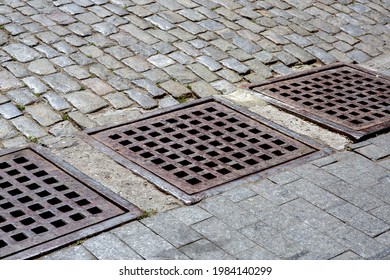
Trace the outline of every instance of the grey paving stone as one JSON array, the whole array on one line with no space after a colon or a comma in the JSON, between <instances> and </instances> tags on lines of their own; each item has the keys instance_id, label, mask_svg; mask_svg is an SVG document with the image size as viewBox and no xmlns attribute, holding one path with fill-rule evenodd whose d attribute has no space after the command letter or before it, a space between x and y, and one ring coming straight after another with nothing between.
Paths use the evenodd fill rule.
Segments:
<instances>
[{"instance_id":1,"label":"grey paving stone","mask_svg":"<svg viewBox=\"0 0 390 280\"><path fill-rule=\"evenodd\" d=\"M260 246L270 252L276 255L280 258L287 259L292 257L305 251L305 249L292 240L283 235L277 230L261 222L253 225L251 225L239 231Z\"/></svg>"},{"instance_id":2,"label":"grey paving stone","mask_svg":"<svg viewBox=\"0 0 390 280\"><path fill-rule=\"evenodd\" d=\"M26 112L30 114L34 120L35 119L40 125L45 126L49 126L61 121L62 121L62 117L58 114L53 111L50 107L44 104L35 104L26 107Z\"/></svg>"},{"instance_id":3,"label":"grey paving stone","mask_svg":"<svg viewBox=\"0 0 390 280\"><path fill-rule=\"evenodd\" d=\"M34 76L30 76L22 79L22 80L31 90L34 94L41 94L47 91L48 89L48 87L38 78Z\"/></svg>"},{"instance_id":4,"label":"grey paving stone","mask_svg":"<svg viewBox=\"0 0 390 280\"><path fill-rule=\"evenodd\" d=\"M247 199L251 197L253 197L257 195L257 193L252 190L248 188L242 187L238 187L240 188L235 188L229 191L223 193L222 196L226 197L227 198L231 201L236 203Z\"/></svg>"},{"instance_id":5,"label":"grey paving stone","mask_svg":"<svg viewBox=\"0 0 390 280\"><path fill-rule=\"evenodd\" d=\"M23 83L9 72L4 70L5 71L0 71L0 90L4 92L6 92L9 90L23 86Z\"/></svg>"},{"instance_id":6,"label":"grey paving stone","mask_svg":"<svg viewBox=\"0 0 390 280\"><path fill-rule=\"evenodd\" d=\"M184 86L180 83L172 80L168 80L168 81L161 83L160 86L162 88L165 90L174 97L177 98L179 98L183 96L189 95L191 92L188 88Z\"/></svg>"},{"instance_id":7,"label":"grey paving stone","mask_svg":"<svg viewBox=\"0 0 390 280\"><path fill-rule=\"evenodd\" d=\"M115 93L111 93L104 96L105 99L109 101L112 106L116 109L122 109L130 106L135 103L131 101L124 93L120 92L113 92Z\"/></svg>"},{"instance_id":8,"label":"grey paving stone","mask_svg":"<svg viewBox=\"0 0 390 280\"><path fill-rule=\"evenodd\" d=\"M241 49L250 54L253 54L260 51L261 49L258 45L247 39L241 36L234 36L232 40L233 44L234 44L240 49Z\"/></svg>"},{"instance_id":9,"label":"grey paving stone","mask_svg":"<svg viewBox=\"0 0 390 280\"><path fill-rule=\"evenodd\" d=\"M14 79L13 82L17 81L18 80L14 78L17 77L18 78L22 78L27 76L31 74L29 72L27 69L26 65L23 63L16 62L12 61L14 62L6 62L1 65L9 71L2 71L0 72L0 76L7 75L6 73L10 74L9 72L13 73L6 79ZM11 75L15 76L15 77L11 77L13 76ZM8 83L3 83L6 84Z\"/></svg>"},{"instance_id":10,"label":"grey paving stone","mask_svg":"<svg viewBox=\"0 0 390 280\"><path fill-rule=\"evenodd\" d=\"M371 59L371 57L365 53L359 50L353 50L346 54L351 58L351 59L359 63L362 63Z\"/></svg>"},{"instance_id":11,"label":"grey paving stone","mask_svg":"<svg viewBox=\"0 0 390 280\"><path fill-rule=\"evenodd\" d=\"M212 72L206 67L203 65L199 63L191 63L193 64L189 64L187 67L204 81L208 83L212 82L218 79L219 77Z\"/></svg>"},{"instance_id":12,"label":"grey paving stone","mask_svg":"<svg viewBox=\"0 0 390 280\"><path fill-rule=\"evenodd\" d=\"M198 223L192 226L194 229L204 236L213 243L231 255L234 255L246 250L255 246L255 243L251 241L243 235L235 230L224 223L213 217L207 220Z\"/></svg>"},{"instance_id":13,"label":"grey paving stone","mask_svg":"<svg viewBox=\"0 0 390 280\"><path fill-rule=\"evenodd\" d=\"M172 97L172 96L169 95L164 97L159 101L159 106L162 108L166 108L176 105L180 104L177 100Z\"/></svg>"},{"instance_id":14,"label":"grey paving stone","mask_svg":"<svg viewBox=\"0 0 390 280\"><path fill-rule=\"evenodd\" d=\"M220 63L221 63L226 67L230 69L239 73L240 74L244 75L250 72L250 70L248 67L241 63L236 59L232 58L228 58L228 59L221 60Z\"/></svg>"},{"instance_id":15,"label":"grey paving stone","mask_svg":"<svg viewBox=\"0 0 390 280\"><path fill-rule=\"evenodd\" d=\"M282 210L294 216L300 220L305 222L311 226L321 231L330 230L335 227L340 226L343 222L312 204L301 198L300 198L293 201L291 201L281 206Z\"/></svg>"},{"instance_id":16,"label":"grey paving stone","mask_svg":"<svg viewBox=\"0 0 390 280\"><path fill-rule=\"evenodd\" d=\"M327 235L333 238L340 243L347 247L352 251L366 259L379 259L387 255L388 255L389 251L388 247L363 233L355 229L350 226L343 224L338 227L333 229L326 232Z\"/></svg>"},{"instance_id":17,"label":"grey paving stone","mask_svg":"<svg viewBox=\"0 0 390 280\"><path fill-rule=\"evenodd\" d=\"M299 197L292 191L283 186L277 185L268 180L261 180L263 181L253 183L250 187L253 190L271 202L280 205L292 200L293 200Z\"/></svg>"},{"instance_id":18,"label":"grey paving stone","mask_svg":"<svg viewBox=\"0 0 390 280\"><path fill-rule=\"evenodd\" d=\"M343 181L337 181L339 182L331 183L327 186L323 186L323 188L329 191L345 200L362 209L365 211L368 211L381 206L384 204L381 200L371 195L367 192L361 189L362 188L355 187Z\"/></svg>"},{"instance_id":19,"label":"grey paving stone","mask_svg":"<svg viewBox=\"0 0 390 280\"><path fill-rule=\"evenodd\" d=\"M283 47L285 51L286 51L297 58L303 63L305 64L309 64L315 62L316 58L314 56L307 52L303 49L293 44L288 44Z\"/></svg>"},{"instance_id":20,"label":"grey paving stone","mask_svg":"<svg viewBox=\"0 0 390 280\"><path fill-rule=\"evenodd\" d=\"M279 259L276 255L270 252L259 246L257 246L247 250L236 255L237 259L242 260L275 260Z\"/></svg>"},{"instance_id":21,"label":"grey paving stone","mask_svg":"<svg viewBox=\"0 0 390 280\"><path fill-rule=\"evenodd\" d=\"M111 56L109 55L104 55L97 58L97 61L103 65L107 68L111 70L111 71L125 66L120 62Z\"/></svg>"},{"instance_id":22,"label":"grey paving stone","mask_svg":"<svg viewBox=\"0 0 390 280\"><path fill-rule=\"evenodd\" d=\"M10 119L23 115L23 114L15 105L10 102L8 102L0 105L0 112L1 116L5 119Z\"/></svg>"},{"instance_id":23,"label":"grey paving stone","mask_svg":"<svg viewBox=\"0 0 390 280\"><path fill-rule=\"evenodd\" d=\"M363 258L355 253L351 251L347 251L331 259L334 260L363 260Z\"/></svg>"},{"instance_id":24,"label":"grey paving stone","mask_svg":"<svg viewBox=\"0 0 390 280\"><path fill-rule=\"evenodd\" d=\"M96 127L96 123L90 119L84 114L78 111L72 111L74 112L69 112L68 117L81 128L83 129L88 128Z\"/></svg>"},{"instance_id":25,"label":"grey paving stone","mask_svg":"<svg viewBox=\"0 0 390 280\"><path fill-rule=\"evenodd\" d=\"M150 34L139 28L138 27L131 24L127 24L120 27L120 29L122 29L126 31L139 40L147 44L153 44L158 42L158 40L154 37L150 35Z\"/></svg>"},{"instance_id":26,"label":"grey paving stone","mask_svg":"<svg viewBox=\"0 0 390 280\"><path fill-rule=\"evenodd\" d=\"M343 31L344 31L350 35L354 37L358 37L366 34L366 33L363 29L356 25L352 24L347 24L340 27Z\"/></svg>"},{"instance_id":27,"label":"grey paving stone","mask_svg":"<svg viewBox=\"0 0 390 280\"><path fill-rule=\"evenodd\" d=\"M155 25L159 28L163 30L169 30L175 27L173 24L157 15L153 15L146 18L145 19L151 23Z\"/></svg>"},{"instance_id":28,"label":"grey paving stone","mask_svg":"<svg viewBox=\"0 0 390 280\"><path fill-rule=\"evenodd\" d=\"M185 84L191 83L196 81L199 80L199 77L197 76L191 71L187 69L182 65L178 64L174 64L165 68L164 70L175 79L180 82L180 83Z\"/></svg>"},{"instance_id":29,"label":"grey paving stone","mask_svg":"<svg viewBox=\"0 0 390 280\"><path fill-rule=\"evenodd\" d=\"M260 215L260 213L264 212L274 207L275 205L270 201L263 197L259 195L257 195L244 200L238 203L239 206L249 212L255 215Z\"/></svg>"},{"instance_id":30,"label":"grey paving stone","mask_svg":"<svg viewBox=\"0 0 390 280\"><path fill-rule=\"evenodd\" d=\"M12 125L7 121L3 119L0 119L0 139L9 139L17 136L18 134L18 133ZM1 113L1 104L0 106L0 115Z\"/></svg>"},{"instance_id":31,"label":"grey paving stone","mask_svg":"<svg viewBox=\"0 0 390 280\"><path fill-rule=\"evenodd\" d=\"M106 22L100 22L102 23L97 23L93 25L92 24L93 29L94 29L103 35L106 36L113 34L118 32L118 29L113 24Z\"/></svg>"},{"instance_id":32,"label":"grey paving stone","mask_svg":"<svg viewBox=\"0 0 390 280\"><path fill-rule=\"evenodd\" d=\"M41 75L46 75L51 74L57 72L50 61L46 59L39 59L33 61L29 64L28 69L29 70L34 73Z\"/></svg>"},{"instance_id":33,"label":"grey paving stone","mask_svg":"<svg viewBox=\"0 0 390 280\"><path fill-rule=\"evenodd\" d=\"M332 63L337 62L335 58L331 55L323 50L315 46L310 46L304 49L316 57L323 62L323 63L328 64Z\"/></svg>"},{"instance_id":34,"label":"grey paving stone","mask_svg":"<svg viewBox=\"0 0 390 280\"><path fill-rule=\"evenodd\" d=\"M224 52L217 48L212 46L210 46L205 48L201 51L205 54L211 57L215 60L218 61L222 59L227 59L228 57L228 55Z\"/></svg>"},{"instance_id":35,"label":"grey paving stone","mask_svg":"<svg viewBox=\"0 0 390 280\"><path fill-rule=\"evenodd\" d=\"M156 66L160 68L162 68L166 67L175 63L175 61L167 56L161 54L157 54L157 55L151 57L147 59L149 62Z\"/></svg>"},{"instance_id":36,"label":"grey paving stone","mask_svg":"<svg viewBox=\"0 0 390 280\"><path fill-rule=\"evenodd\" d=\"M378 179L385 174L385 170L377 166L369 166L372 164L363 164L361 159L354 156L349 158L349 154L341 154L338 156L342 157L342 160L335 163L324 166L322 169L357 187L368 188L374 185L378 184Z\"/></svg>"},{"instance_id":37,"label":"grey paving stone","mask_svg":"<svg viewBox=\"0 0 390 280\"><path fill-rule=\"evenodd\" d=\"M104 99L94 94L90 91L86 90L82 91L80 91L67 94L65 97L69 102L81 112L87 114L85 113L90 113L98 110L107 106L108 104Z\"/></svg>"},{"instance_id":38,"label":"grey paving stone","mask_svg":"<svg viewBox=\"0 0 390 280\"><path fill-rule=\"evenodd\" d=\"M46 76L45 75L42 79L54 90L61 93L68 93L74 91L76 91L80 89L80 85L73 79L66 75L62 73L56 73Z\"/></svg>"},{"instance_id":39,"label":"grey paving stone","mask_svg":"<svg viewBox=\"0 0 390 280\"><path fill-rule=\"evenodd\" d=\"M19 116L11 121L16 128L24 135L29 138L40 138L47 135L46 131L41 128L40 126L30 119L24 116Z\"/></svg>"},{"instance_id":40,"label":"grey paving stone","mask_svg":"<svg viewBox=\"0 0 390 280\"><path fill-rule=\"evenodd\" d=\"M350 225L372 237L376 236L390 229L390 225L368 213L363 211L359 208L349 203L344 203L337 206L328 209L328 212Z\"/></svg>"},{"instance_id":41,"label":"grey paving stone","mask_svg":"<svg viewBox=\"0 0 390 280\"><path fill-rule=\"evenodd\" d=\"M55 260L96 260L96 257L89 252L85 247L81 246L71 246L59 251L52 253L49 255L50 259Z\"/></svg>"},{"instance_id":42,"label":"grey paving stone","mask_svg":"<svg viewBox=\"0 0 390 280\"><path fill-rule=\"evenodd\" d=\"M39 53L33 49L22 44L16 43L14 44L10 44L2 48L4 49L4 50L17 60L21 62L27 62L31 61L40 57Z\"/></svg>"},{"instance_id":43,"label":"grey paving stone","mask_svg":"<svg viewBox=\"0 0 390 280\"><path fill-rule=\"evenodd\" d=\"M371 187L366 189L366 191L378 198L387 203L390 203L390 191L388 187L390 180L390 178L388 177L382 180L377 184Z\"/></svg>"},{"instance_id":44,"label":"grey paving stone","mask_svg":"<svg viewBox=\"0 0 390 280\"><path fill-rule=\"evenodd\" d=\"M103 51L98 48L97 47L92 45L87 45L89 46L82 46L80 49L80 51L84 53L86 55L91 58L96 58L103 55Z\"/></svg>"},{"instance_id":45,"label":"grey paving stone","mask_svg":"<svg viewBox=\"0 0 390 280\"><path fill-rule=\"evenodd\" d=\"M159 213L159 214L141 221L143 224L173 245L178 248L185 245L192 243L200 239L202 237L198 233L168 213ZM169 227L165 226L169 224Z\"/></svg>"},{"instance_id":46,"label":"grey paving stone","mask_svg":"<svg viewBox=\"0 0 390 280\"><path fill-rule=\"evenodd\" d=\"M190 244L184 246L179 249L179 250L190 258L196 260L232 260L235 258L230 255L214 244L209 241L205 239L201 239Z\"/></svg>"},{"instance_id":47,"label":"grey paving stone","mask_svg":"<svg viewBox=\"0 0 390 280\"><path fill-rule=\"evenodd\" d=\"M236 204L230 200L222 196L218 196L203 201L198 205L215 216L223 222L227 224L236 230L247 226L255 223L259 220L255 215L248 211L240 207Z\"/></svg>"},{"instance_id":48,"label":"grey paving stone","mask_svg":"<svg viewBox=\"0 0 390 280\"><path fill-rule=\"evenodd\" d=\"M70 30L75 33L75 34L79 36L84 37L91 35L92 35L92 28L89 26L85 24L80 22L75 22L77 23L73 23L69 25L68 26L69 30Z\"/></svg>"},{"instance_id":49,"label":"grey paving stone","mask_svg":"<svg viewBox=\"0 0 390 280\"><path fill-rule=\"evenodd\" d=\"M67 67L65 66L73 65L74 63L69 57L65 56L58 56L60 57L56 57L50 60L52 62L58 66L61 67Z\"/></svg>"},{"instance_id":50,"label":"grey paving stone","mask_svg":"<svg viewBox=\"0 0 390 280\"><path fill-rule=\"evenodd\" d=\"M138 260L143 259L116 236L110 232L106 232L90 239L89 239L83 243L83 246L89 250L96 257L101 260Z\"/></svg>"},{"instance_id":51,"label":"grey paving stone","mask_svg":"<svg viewBox=\"0 0 390 280\"><path fill-rule=\"evenodd\" d=\"M70 109L70 105L68 104L64 98L57 94L53 92L49 92L43 95L43 96L55 110L59 110L59 111L63 110Z\"/></svg>"},{"instance_id":52,"label":"grey paving stone","mask_svg":"<svg viewBox=\"0 0 390 280\"><path fill-rule=\"evenodd\" d=\"M277 73L281 75L286 75L291 74L294 72L291 69L282 63L278 63L270 65L270 68Z\"/></svg>"},{"instance_id":53,"label":"grey paving stone","mask_svg":"<svg viewBox=\"0 0 390 280\"><path fill-rule=\"evenodd\" d=\"M280 51L273 54L284 64L284 65L289 66L295 65L298 61L294 56L289 53L284 51Z\"/></svg>"},{"instance_id":54,"label":"grey paving stone","mask_svg":"<svg viewBox=\"0 0 390 280\"><path fill-rule=\"evenodd\" d=\"M148 80L149 80L159 86L159 84L168 80L172 78L164 71L156 68L157 69L152 69L142 73L144 77Z\"/></svg>"},{"instance_id":55,"label":"grey paving stone","mask_svg":"<svg viewBox=\"0 0 390 280\"><path fill-rule=\"evenodd\" d=\"M218 81L212 82L210 85L214 87L217 90L223 94L228 94L233 92L237 90L236 86L232 85L232 84L225 80L220 80Z\"/></svg>"},{"instance_id":56,"label":"grey paving stone","mask_svg":"<svg viewBox=\"0 0 390 280\"><path fill-rule=\"evenodd\" d=\"M133 69L137 72L143 72L148 70L152 68L153 66L145 59L141 57L137 56L133 56L125 59L122 61L124 63Z\"/></svg>"},{"instance_id":57,"label":"grey paving stone","mask_svg":"<svg viewBox=\"0 0 390 280\"><path fill-rule=\"evenodd\" d=\"M179 220L186 225L191 225L207 219L213 216L211 214L198 206L196 205L191 205L193 206L183 207L177 208L169 211L168 213L172 216Z\"/></svg>"},{"instance_id":58,"label":"grey paving stone","mask_svg":"<svg viewBox=\"0 0 390 280\"><path fill-rule=\"evenodd\" d=\"M3 95L0 95L0 104L3 104L9 102L10 100L7 96Z\"/></svg>"},{"instance_id":59,"label":"grey paving stone","mask_svg":"<svg viewBox=\"0 0 390 280\"><path fill-rule=\"evenodd\" d=\"M17 89L9 91L8 90L7 96L16 104L23 105L23 106L36 102L38 99L35 95L30 92L27 88L19 88L21 89Z\"/></svg>"},{"instance_id":60,"label":"grey paving stone","mask_svg":"<svg viewBox=\"0 0 390 280\"><path fill-rule=\"evenodd\" d=\"M244 62L250 59L252 59L252 55L251 55L239 48L237 49L236 49L228 51L229 55L230 55L234 58L241 62Z\"/></svg>"},{"instance_id":61,"label":"grey paving stone","mask_svg":"<svg viewBox=\"0 0 390 280\"><path fill-rule=\"evenodd\" d=\"M170 244L162 238L157 235L145 226L138 222L133 222L110 231L117 236L131 248L142 257L146 259L189 259Z\"/></svg>"},{"instance_id":62,"label":"grey paving stone","mask_svg":"<svg viewBox=\"0 0 390 280\"><path fill-rule=\"evenodd\" d=\"M283 171L285 172L277 173L272 175L267 178L268 179L273 182L277 184L282 185L298 180L301 178L300 176L289 171Z\"/></svg>"},{"instance_id":63,"label":"grey paving stone","mask_svg":"<svg viewBox=\"0 0 390 280\"><path fill-rule=\"evenodd\" d=\"M143 88L145 90L151 95L154 97L160 97L164 96L166 92L162 89L158 87L152 82L150 80L144 79L138 79L140 80L135 80L131 82L133 83L139 87Z\"/></svg>"},{"instance_id":64,"label":"grey paving stone","mask_svg":"<svg viewBox=\"0 0 390 280\"><path fill-rule=\"evenodd\" d=\"M74 127L72 123L67 120L65 121L63 121L54 125L49 129L49 133L50 133L56 137L69 136L71 136L78 132L78 130Z\"/></svg>"},{"instance_id":65,"label":"grey paving stone","mask_svg":"<svg viewBox=\"0 0 390 280\"><path fill-rule=\"evenodd\" d=\"M316 184L320 186L328 185L334 182L340 181L338 180L340 179L319 168L311 164L305 164L300 166L299 166L292 169L292 172Z\"/></svg>"},{"instance_id":66,"label":"grey paving stone","mask_svg":"<svg viewBox=\"0 0 390 280\"><path fill-rule=\"evenodd\" d=\"M58 56L62 54L61 53L50 47L46 45L39 45L35 47L35 49L42 53L46 56L46 58L50 59Z\"/></svg>"},{"instance_id":67,"label":"grey paving stone","mask_svg":"<svg viewBox=\"0 0 390 280\"><path fill-rule=\"evenodd\" d=\"M200 98L219 94L210 84L202 80L195 82L190 84L191 91L192 91Z\"/></svg>"},{"instance_id":68,"label":"grey paving stone","mask_svg":"<svg viewBox=\"0 0 390 280\"><path fill-rule=\"evenodd\" d=\"M154 108L158 106L158 103L146 93L139 90L131 89L124 92L129 96L130 100L131 99L134 101L143 108L146 109L150 109Z\"/></svg>"},{"instance_id":69,"label":"grey paving stone","mask_svg":"<svg viewBox=\"0 0 390 280\"><path fill-rule=\"evenodd\" d=\"M173 52L177 50L177 48L176 48L169 43L167 42L162 41L157 43L152 46L157 52L165 55Z\"/></svg>"},{"instance_id":70,"label":"grey paving stone","mask_svg":"<svg viewBox=\"0 0 390 280\"><path fill-rule=\"evenodd\" d=\"M6 148L10 148L19 147L26 144L27 143L27 139L23 136L18 136L16 137L2 140L2 145Z\"/></svg>"},{"instance_id":71,"label":"grey paving stone","mask_svg":"<svg viewBox=\"0 0 390 280\"><path fill-rule=\"evenodd\" d=\"M390 231L388 231L376 237L375 240L387 246L390 246Z\"/></svg>"},{"instance_id":72,"label":"grey paving stone","mask_svg":"<svg viewBox=\"0 0 390 280\"><path fill-rule=\"evenodd\" d=\"M321 259L330 259L344 252L348 249L345 245L343 245L331 238L321 233L303 222L290 228L284 230L283 233L289 238L308 249L310 258Z\"/></svg>"},{"instance_id":73,"label":"grey paving stone","mask_svg":"<svg viewBox=\"0 0 390 280\"><path fill-rule=\"evenodd\" d=\"M90 78L90 73L85 69L77 65L70 65L72 66L65 67L64 70L66 72L71 76L72 76L79 80L88 78L89 76Z\"/></svg>"},{"instance_id":74,"label":"grey paving stone","mask_svg":"<svg viewBox=\"0 0 390 280\"><path fill-rule=\"evenodd\" d=\"M204 65L211 71L217 71L221 69L222 67L219 63L212 58L208 56L200 56L195 59Z\"/></svg>"}]
</instances>

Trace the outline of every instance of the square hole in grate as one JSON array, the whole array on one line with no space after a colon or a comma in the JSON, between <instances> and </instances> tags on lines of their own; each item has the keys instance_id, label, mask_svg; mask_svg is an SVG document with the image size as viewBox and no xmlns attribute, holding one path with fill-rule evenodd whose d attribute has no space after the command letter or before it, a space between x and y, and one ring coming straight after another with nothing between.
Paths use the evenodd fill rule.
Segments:
<instances>
[{"instance_id":1,"label":"square hole in grate","mask_svg":"<svg viewBox=\"0 0 390 280\"><path fill-rule=\"evenodd\" d=\"M97 184L76 170L50 155L42 147L30 146L32 147L9 151L0 151L0 248L0 259L17 259L30 258L68 244L96 233L134 219L142 213L138 208ZM117 140L123 137L111 137ZM14 170L20 172L17 176Z\"/></svg>"},{"instance_id":2,"label":"square hole in grate","mask_svg":"<svg viewBox=\"0 0 390 280\"><path fill-rule=\"evenodd\" d=\"M287 134L272 127L271 123L251 117L225 103L211 99L203 100L161 113L156 113L150 116L120 126L87 132L92 137L86 137L87 141L101 149L114 159L121 154L120 162L130 168L134 168L134 164L144 171L136 171L155 183L159 187L188 203L192 203L199 200L208 191L213 192L214 188L221 187L247 176L255 174L297 159L304 158L317 153L320 149L317 145L312 145L300 140L294 139ZM150 136L150 132L160 135L158 139L161 143L156 147L147 146L135 139L141 135L146 137ZM173 141L162 141L167 135L163 130L172 125L172 119L176 128L175 133L181 135ZM142 151L130 151L120 144L125 139L142 147ZM152 128L148 135L135 129L141 125ZM121 135L120 139L111 139L109 135ZM130 130L138 133L128 136L125 132ZM142 155L146 152L151 156L146 158ZM279 150L284 152L274 152Z\"/></svg>"},{"instance_id":3,"label":"square hole in grate","mask_svg":"<svg viewBox=\"0 0 390 280\"><path fill-rule=\"evenodd\" d=\"M270 80L260 84L250 86L249 88L278 100L273 104L326 127L347 135L353 139L357 140L368 137L375 133L390 129L390 122L389 103L382 100L390 100L390 78L369 70L354 65L336 64L322 67L307 71ZM345 109L343 115L339 115L334 109L338 107ZM300 84L311 82L304 87ZM366 114L361 114L362 110ZM323 102L327 100L332 102Z\"/></svg>"}]
</instances>

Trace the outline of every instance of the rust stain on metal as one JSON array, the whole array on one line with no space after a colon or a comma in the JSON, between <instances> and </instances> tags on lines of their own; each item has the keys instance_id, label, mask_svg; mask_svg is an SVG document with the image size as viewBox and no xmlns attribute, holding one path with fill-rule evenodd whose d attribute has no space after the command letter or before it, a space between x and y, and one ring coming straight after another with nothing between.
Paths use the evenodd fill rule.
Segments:
<instances>
[{"instance_id":1,"label":"rust stain on metal","mask_svg":"<svg viewBox=\"0 0 390 280\"><path fill-rule=\"evenodd\" d=\"M0 158L0 258L11 257L19 253L18 258L32 257L28 253L22 254L26 250L35 248L39 254L45 251L45 243L52 242L46 249L53 248L65 245L61 237L74 233L113 218L122 216L132 211L139 215L138 209L129 204L123 205L113 197L111 201L104 195L100 193L89 184L84 182L58 167L58 162L54 164L32 149L28 148L9 153L3 152ZM116 223L109 223L105 226L112 227ZM74 242L82 236L76 234Z\"/></svg>"},{"instance_id":2,"label":"rust stain on metal","mask_svg":"<svg viewBox=\"0 0 390 280\"><path fill-rule=\"evenodd\" d=\"M278 78L259 84L250 86L249 88L278 100L273 104L309 119L320 124L328 126L355 139L359 138L390 127L390 79L373 72L352 65L336 64Z\"/></svg>"},{"instance_id":3,"label":"rust stain on metal","mask_svg":"<svg viewBox=\"0 0 390 280\"><path fill-rule=\"evenodd\" d=\"M198 104L170 111L112 128L104 129L90 135L101 143L115 151L125 158L151 172L187 194L192 195L258 172L269 169L282 164L316 152L316 149L302 142L292 138L287 134L277 130L266 124L252 118L218 102L209 101Z\"/></svg>"}]
</instances>

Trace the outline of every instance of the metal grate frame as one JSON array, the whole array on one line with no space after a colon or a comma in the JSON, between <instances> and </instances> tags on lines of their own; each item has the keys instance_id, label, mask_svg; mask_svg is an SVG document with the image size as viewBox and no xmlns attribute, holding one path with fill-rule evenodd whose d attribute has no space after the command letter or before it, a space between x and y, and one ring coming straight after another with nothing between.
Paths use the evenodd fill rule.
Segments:
<instances>
[{"instance_id":1,"label":"metal grate frame","mask_svg":"<svg viewBox=\"0 0 390 280\"><path fill-rule=\"evenodd\" d=\"M269 80L265 82L248 86L248 88L269 97L268 101L274 105L297 115L308 119L320 125L327 127L340 133L345 134L355 140L369 137L372 133L378 133L390 128L390 78L369 70L353 65L338 63Z\"/></svg>"},{"instance_id":2,"label":"metal grate frame","mask_svg":"<svg viewBox=\"0 0 390 280\"><path fill-rule=\"evenodd\" d=\"M105 153L116 161L152 182L159 188L175 196L188 204L195 203L206 197L237 186L250 178L259 178L272 171L283 168L290 164L321 156L330 151L311 140L302 137L263 118L242 108L229 103L220 98L212 97L181 105L149 114L130 122L111 127L107 126L96 129L88 130L82 136L85 140Z\"/></svg>"},{"instance_id":3,"label":"metal grate frame","mask_svg":"<svg viewBox=\"0 0 390 280\"><path fill-rule=\"evenodd\" d=\"M31 145L27 147L10 150L0 151L0 258L11 259L29 259L40 255L134 219L143 213L137 207L107 189L69 165L48 153L44 148L36 145Z\"/></svg>"}]
</instances>

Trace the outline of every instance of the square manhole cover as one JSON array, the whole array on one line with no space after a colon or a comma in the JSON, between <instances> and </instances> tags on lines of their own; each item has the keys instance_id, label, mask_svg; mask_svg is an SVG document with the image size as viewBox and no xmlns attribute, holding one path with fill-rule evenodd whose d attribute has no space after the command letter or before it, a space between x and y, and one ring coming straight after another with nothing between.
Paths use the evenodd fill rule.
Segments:
<instances>
[{"instance_id":1,"label":"square manhole cover","mask_svg":"<svg viewBox=\"0 0 390 280\"><path fill-rule=\"evenodd\" d=\"M376 73L353 65L335 64L307 71L270 80L260 84L252 85L248 88L270 97L270 102L279 107L344 134L356 140L384 130L390 128L390 77L381 76Z\"/></svg>"},{"instance_id":2,"label":"square manhole cover","mask_svg":"<svg viewBox=\"0 0 390 280\"><path fill-rule=\"evenodd\" d=\"M104 230L134 219L141 214L140 210L136 207L95 182L65 163L53 157L39 147L33 146L24 149L0 152L0 258L11 259L22 259L31 258L76 241Z\"/></svg>"},{"instance_id":3,"label":"square manhole cover","mask_svg":"<svg viewBox=\"0 0 390 280\"><path fill-rule=\"evenodd\" d=\"M188 204L193 203L214 192L216 187L222 186L249 175L270 169L295 160L318 154L320 148L314 144L307 143L297 136L277 128L265 120L256 119L252 113L243 114L242 110L209 98L204 100L156 113L129 123L110 128L104 128L87 132L94 140L89 137L85 137L91 143L124 165L153 182L159 187L174 195Z\"/></svg>"}]
</instances>

